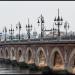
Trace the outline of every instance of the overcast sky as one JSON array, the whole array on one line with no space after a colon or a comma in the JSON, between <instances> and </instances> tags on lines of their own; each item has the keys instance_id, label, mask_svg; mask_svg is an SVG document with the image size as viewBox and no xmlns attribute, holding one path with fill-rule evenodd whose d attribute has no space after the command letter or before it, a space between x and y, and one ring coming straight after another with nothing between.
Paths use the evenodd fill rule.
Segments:
<instances>
[{"instance_id":1,"label":"overcast sky","mask_svg":"<svg viewBox=\"0 0 75 75\"><path fill-rule=\"evenodd\" d=\"M60 10L60 16L62 16L64 20L64 21L68 21L70 25L70 27L69 31L75 31L75 1L0 1L0 32L2 31L4 26L6 26L9 31L10 25L11 24L12 24L14 29L16 30L16 27L15 27L19 20L21 22L22 26L22 32L25 33L26 33L25 28L25 27L28 22L28 17L30 21L30 24L34 25L33 26L33 31L35 26L36 31L40 32L40 27L38 27L37 20L38 17L42 14L44 16L45 20L45 26L48 30L49 29L52 27L53 21L55 17L56 15L57 17L58 11L58 7ZM63 26L61 26L61 30L63 30L64 32Z\"/></svg>"}]
</instances>

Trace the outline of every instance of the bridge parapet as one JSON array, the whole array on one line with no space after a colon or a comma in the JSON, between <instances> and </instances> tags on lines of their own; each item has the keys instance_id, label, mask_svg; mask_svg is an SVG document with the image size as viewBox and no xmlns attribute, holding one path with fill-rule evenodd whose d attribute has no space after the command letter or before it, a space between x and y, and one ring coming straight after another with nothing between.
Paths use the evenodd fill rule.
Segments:
<instances>
[{"instance_id":1,"label":"bridge parapet","mask_svg":"<svg viewBox=\"0 0 75 75\"><path fill-rule=\"evenodd\" d=\"M75 40L42 40L42 42L39 38L37 41L33 40L28 40L30 41L26 40L14 41L15 40L11 41L5 41L7 42L4 41L0 42L0 46L4 45L5 44L28 44L26 45L31 44L75 44Z\"/></svg>"}]
</instances>

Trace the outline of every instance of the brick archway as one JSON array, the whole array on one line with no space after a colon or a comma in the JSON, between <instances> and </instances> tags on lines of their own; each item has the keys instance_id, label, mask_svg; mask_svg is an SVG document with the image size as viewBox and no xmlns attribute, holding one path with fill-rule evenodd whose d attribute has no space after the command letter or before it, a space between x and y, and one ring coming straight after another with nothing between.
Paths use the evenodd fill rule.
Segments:
<instances>
[{"instance_id":1,"label":"brick archway","mask_svg":"<svg viewBox=\"0 0 75 75\"><path fill-rule=\"evenodd\" d=\"M19 47L18 50L17 54L18 58L18 62L24 62L24 60L22 48Z\"/></svg>"},{"instance_id":2,"label":"brick archway","mask_svg":"<svg viewBox=\"0 0 75 75\"><path fill-rule=\"evenodd\" d=\"M5 59L9 59L9 52L7 46L5 49Z\"/></svg>"},{"instance_id":3,"label":"brick archway","mask_svg":"<svg viewBox=\"0 0 75 75\"><path fill-rule=\"evenodd\" d=\"M75 50L74 48L70 55L69 60L69 65L68 63L69 71L75 74Z\"/></svg>"},{"instance_id":4,"label":"brick archway","mask_svg":"<svg viewBox=\"0 0 75 75\"><path fill-rule=\"evenodd\" d=\"M39 47L37 51L37 54L38 66L42 67L47 66L47 59L46 61L47 57L46 59L46 54L43 48L41 47Z\"/></svg>"},{"instance_id":5,"label":"brick archway","mask_svg":"<svg viewBox=\"0 0 75 75\"><path fill-rule=\"evenodd\" d=\"M16 52L14 47L11 47L10 54L10 60L16 60Z\"/></svg>"},{"instance_id":6,"label":"brick archway","mask_svg":"<svg viewBox=\"0 0 75 75\"><path fill-rule=\"evenodd\" d=\"M50 67L55 70L59 70L64 69L64 61L61 51L60 52L59 48L54 48L51 53L50 58Z\"/></svg>"},{"instance_id":7,"label":"brick archway","mask_svg":"<svg viewBox=\"0 0 75 75\"><path fill-rule=\"evenodd\" d=\"M4 56L2 48L0 48L0 58L4 58Z\"/></svg>"},{"instance_id":8,"label":"brick archway","mask_svg":"<svg viewBox=\"0 0 75 75\"><path fill-rule=\"evenodd\" d=\"M34 52L29 46L26 51L26 61L29 65L30 64L34 63L34 57L33 59L34 55Z\"/></svg>"}]
</instances>

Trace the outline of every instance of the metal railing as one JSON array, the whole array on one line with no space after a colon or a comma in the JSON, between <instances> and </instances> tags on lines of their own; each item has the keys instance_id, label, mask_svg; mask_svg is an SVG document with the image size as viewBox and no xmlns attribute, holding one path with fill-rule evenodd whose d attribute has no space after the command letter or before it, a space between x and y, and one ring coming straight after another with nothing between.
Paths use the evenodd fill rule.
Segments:
<instances>
[{"instance_id":1,"label":"metal railing","mask_svg":"<svg viewBox=\"0 0 75 75\"><path fill-rule=\"evenodd\" d=\"M56 37L45 37L41 39L41 38L28 39L24 39L18 40L19 39L15 40L14 39L12 40L8 40L4 41L6 40L0 42L2 43L6 43L4 42L9 43L13 43L17 42L15 43L26 42L48 42L52 41L50 42L55 41L75 41L75 36L61 36L60 38Z\"/></svg>"}]
</instances>

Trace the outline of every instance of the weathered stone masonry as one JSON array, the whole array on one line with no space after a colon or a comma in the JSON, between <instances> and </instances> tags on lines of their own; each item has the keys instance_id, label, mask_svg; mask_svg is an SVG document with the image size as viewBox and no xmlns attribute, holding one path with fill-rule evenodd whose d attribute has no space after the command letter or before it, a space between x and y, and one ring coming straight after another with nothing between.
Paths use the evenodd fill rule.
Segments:
<instances>
[{"instance_id":1,"label":"weathered stone masonry","mask_svg":"<svg viewBox=\"0 0 75 75\"><path fill-rule=\"evenodd\" d=\"M9 43L5 42L1 42L0 45L0 57L1 59L5 59L16 60L18 62L24 62L30 64L30 63L34 63L38 66L48 66L53 69L55 70L58 69L66 69L71 72L73 72L75 67L75 41L61 41L47 42L43 42L45 41L41 42L40 41L38 42L34 42L30 41L28 42L7 42Z\"/></svg>"}]
</instances>

